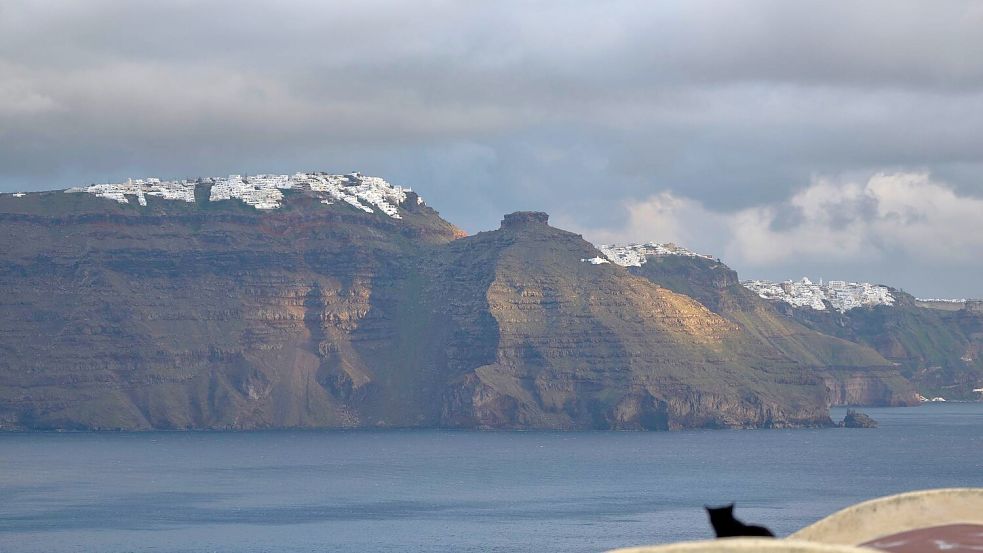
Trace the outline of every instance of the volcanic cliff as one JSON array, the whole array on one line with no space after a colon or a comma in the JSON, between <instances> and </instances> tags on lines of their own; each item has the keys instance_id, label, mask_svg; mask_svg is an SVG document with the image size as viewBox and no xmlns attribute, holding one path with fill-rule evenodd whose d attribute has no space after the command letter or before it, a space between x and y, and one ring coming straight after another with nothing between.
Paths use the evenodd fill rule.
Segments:
<instances>
[{"instance_id":1,"label":"volcanic cliff","mask_svg":"<svg viewBox=\"0 0 983 553\"><path fill-rule=\"evenodd\" d=\"M901 374L898 367L868 344L823 333L788 316L781 305L762 299L741 284L735 271L718 260L700 256L648 256L647 262L629 268L632 272L678 292L693 297L715 312L739 325L748 332L810 369L822 378L827 388L828 401L832 405L852 405L889 406L914 405L918 403L914 388Z\"/></svg>"},{"instance_id":2,"label":"volcanic cliff","mask_svg":"<svg viewBox=\"0 0 983 553\"><path fill-rule=\"evenodd\" d=\"M600 251L577 235L550 227L545 213L507 214L500 229L466 237L411 192L359 175L299 174L293 177L245 178L174 183L142 181L63 192L0 195L0 427L7 429L136 429L332 427L594 428L651 429L827 425L831 370L868 374L888 364L875 351L798 326L779 325L746 296L725 301L751 301L751 308L724 309L717 299L600 260Z\"/></svg>"}]
</instances>

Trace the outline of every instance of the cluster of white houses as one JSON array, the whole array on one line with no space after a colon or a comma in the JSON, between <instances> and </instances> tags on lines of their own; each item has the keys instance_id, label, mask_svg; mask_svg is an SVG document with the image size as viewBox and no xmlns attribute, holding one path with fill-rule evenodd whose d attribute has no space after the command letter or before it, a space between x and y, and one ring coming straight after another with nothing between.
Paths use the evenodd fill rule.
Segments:
<instances>
[{"instance_id":1,"label":"cluster of white houses","mask_svg":"<svg viewBox=\"0 0 983 553\"><path fill-rule=\"evenodd\" d=\"M859 283L836 280L815 284L807 278L796 281L775 282L764 280L752 280L742 281L743 285L765 299L785 302L797 307L808 307L818 310L832 309L843 312L859 307L881 305L893 305L895 301L888 287L866 283ZM643 244L631 244L626 246L602 245L597 247L607 259L599 257L581 260L595 265L610 262L623 266L640 266L646 262L648 257L681 256L717 260L713 256L696 253L672 243L660 243L651 242Z\"/></svg>"},{"instance_id":2,"label":"cluster of white houses","mask_svg":"<svg viewBox=\"0 0 983 553\"><path fill-rule=\"evenodd\" d=\"M748 280L741 283L764 299L783 301L797 307L808 307L818 310L827 310L827 305L840 312L845 312L858 307L866 307L880 305L893 305L895 300L887 287L868 283L859 283L834 280L816 284L805 277L797 281L788 280L780 283L764 280Z\"/></svg>"},{"instance_id":3,"label":"cluster of white houses","mask_svg":"<svg viewBox=\"0 0 983 553\"><path fill-rule=\"evenodd\" d=\"M149 178L145 179L129 179L124 183L93 184L87 187L78 187L66 189L65 193L74 193L85 192L122 203L129 203L127 196L135 197L141 206L147 206L146 196L155 196L171 200L179 200L191 203L195 202L195 193L196 181L183 180L177 181L162 181L156 178Z\"/></svg>"},{"instance_id":4,"label":"cluster of white houses","mask_svg":"<svg viewBox=\"0 0 983 553\"><path fill-rule=\"evenodd\" d=\"M297 173L293 175L274 175L264 174L249 176L238 175L190 180L163 181L156 178L130 179L122 183L95 184L85 187L69 188L66 193L85 193L127 204L134 197L141 206L147 206L146 196L154 196L172 200L179 200L191 203L195 202L195 190L198 185L210 185L209 201L220 201L236 199L257 209L276 209L281 207L284 196L282 191L297 188L308 189L318 194L323 204L332 204L339 201L366 212L373 213L377 210L393 218L400 219L398 206L405 202L410 189L392 185L382 178L365 176L357 172L345 175L336 175L324 173ZM417 197L418 204L423 200Z\"/></svg>"},{"instance_id":5,"label":"cluster of white houses","mask_svg":"<svg viewBox=\"0 0 983 553\"><path fill-rule=\"evenodd\" d=\"M640 266L646 262L648 256L672 256L698 257L714 260L713 256L696 253L672 243L660 243L651 242L643 244L630 244L625 246L607 245L601 245L597 247L610 261L622 266Z\"/></svg>"}]
</instances>

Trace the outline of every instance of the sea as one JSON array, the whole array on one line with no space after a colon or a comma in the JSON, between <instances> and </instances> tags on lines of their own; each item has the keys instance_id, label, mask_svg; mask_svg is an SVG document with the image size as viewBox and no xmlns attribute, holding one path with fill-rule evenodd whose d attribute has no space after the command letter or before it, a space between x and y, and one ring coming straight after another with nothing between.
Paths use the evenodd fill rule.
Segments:
<instances>
[{"instance_id":1,"label":"sea","mask_svg":"<svg viewBox=\"0 0 983 553\"><path fill-rule=\"evenodd\" d=\"M0 553L352 552L598 552L617 547L713 537L703 506L736 502L736 517L785 535L855 502L909 490L958 486L983 486L983 403L935 403L912 408L863 409L881 423L877 429L730 430L659 432L486 432L435 430L86 433L0 433Z\"/></svg>"}]
</instances>

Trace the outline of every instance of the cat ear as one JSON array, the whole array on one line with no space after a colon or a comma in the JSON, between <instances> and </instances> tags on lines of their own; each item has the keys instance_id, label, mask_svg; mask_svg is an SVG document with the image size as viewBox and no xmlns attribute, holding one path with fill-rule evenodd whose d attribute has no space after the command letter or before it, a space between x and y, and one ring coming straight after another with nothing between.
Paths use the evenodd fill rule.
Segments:
<instances>
[{"instance_id":1,"label":"cat ear","mask_svg":"<svg viewBox=\"0 0 983 553\"><path fill-rule=\"evenodd\" d=\"M732 503L726 506L725 508L728 510L733 511L734 508L736 504L737 503L733 502Z\"/></svg>"}]
</instances>

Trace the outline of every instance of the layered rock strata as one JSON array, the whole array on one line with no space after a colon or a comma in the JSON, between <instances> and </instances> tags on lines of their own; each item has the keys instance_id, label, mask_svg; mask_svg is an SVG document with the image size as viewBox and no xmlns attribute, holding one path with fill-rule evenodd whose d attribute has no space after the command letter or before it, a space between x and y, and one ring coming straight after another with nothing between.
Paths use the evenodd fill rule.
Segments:
<instances>
[{"instance_id":1,"label":"layered rock strata","mask_svg":"<svg viewBox=\"0 0 983 553\"><path fill-rule=\"evenodd\" d=\"M226 429L305 427L391 427L675 429L697 427L778 427L828 425L826 368L858 369L884 362L880 355L831 337L800 339L800 328L759 329L723 306L746 298L701 296L699 290L681 291L612 263L585 263L603 255L581 237L549 226L545 213L517 213L506 216L501 229L466 237L405 188L387 202L396 211L362 209L348 201L329 202L315 186L283 187L274 179L271 186L283 196L274 210L240 201L209 201L218 183L195 182L193 202L143 192L134 203L94 193L0 195L0 426L6 429ZM335 183L358 198L358 182ZM822 354L802 352L818 344Z\"/></svg>"}]
</instances>

